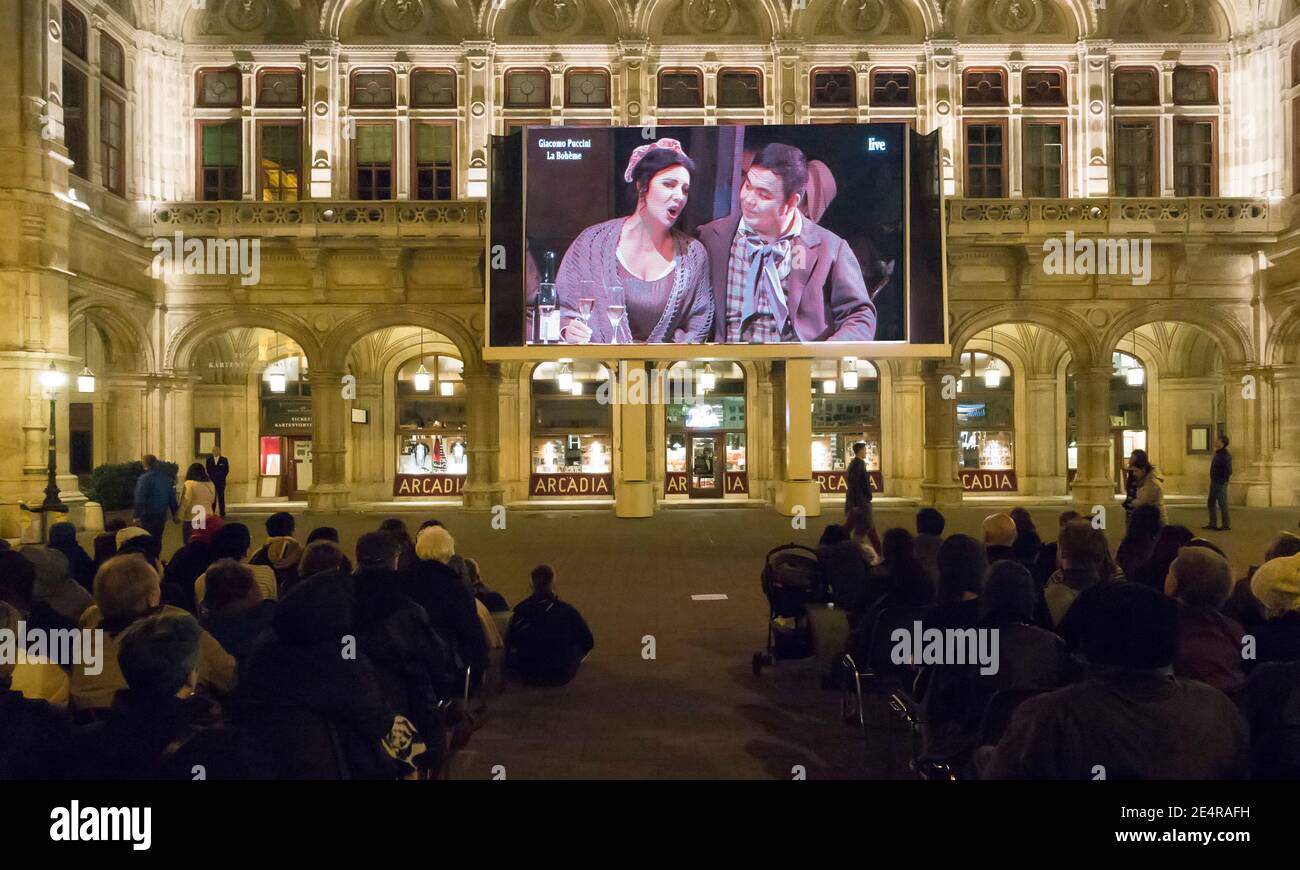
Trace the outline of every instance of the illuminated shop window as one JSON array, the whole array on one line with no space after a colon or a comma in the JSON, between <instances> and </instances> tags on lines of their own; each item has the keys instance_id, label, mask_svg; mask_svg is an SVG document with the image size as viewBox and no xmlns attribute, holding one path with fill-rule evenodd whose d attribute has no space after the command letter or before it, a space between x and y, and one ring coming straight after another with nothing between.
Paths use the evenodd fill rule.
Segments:
<instances>
[{"instance_id":1,"label":"illuminated shop window","mask_svg":"<svg viewBox=\"0 0 1300 870\"><path fill-rule=\"evenodd\" d=\"M466 392L463 380L463 362L455 357L437 353L410 359L399 368L396 377L396 406L398 454L398 473L414 475L466 475L468 460Z\"/></svg>"},{"instance_id":2,"label":"illuminated shop window","mask_svg":"<svg viewBox=\"0 0 1300 870\"><path fill-rule=\"evenodd\" d=\"M963 373L958 384L957 409L959 468L973 470L1010 470L1014 468L1013 380L1011 367L1003 358L985 352L973 351L962 354Z\"/></svg>"},{"instance_id":3,"label":"illuminated shop window","mask_svg":"<svg viewBox=\"0 0 1300 870\"><path fill-rule=\"evenodd\" d=\"M540 363L532 372L531 466L533 474L606 474L612 472L612 404L599 398L598 391L609 388L609 369L594 361L574 360Z\"/></svg>"},{"instance_id":4,"label":"illuminated shop window","mask_svg":"<svg viewBox=\"0 0 1300 870\"><path fill-rule=\"evenodd\" d=\"M812 381L812 471L844 471L852 457L852 444L858 441L866 441L866 466L869 471L880 471L881 465L880 400L878 371L869 361L854 360L818 360L813 362Z\"/></svg>"}]
</instances>

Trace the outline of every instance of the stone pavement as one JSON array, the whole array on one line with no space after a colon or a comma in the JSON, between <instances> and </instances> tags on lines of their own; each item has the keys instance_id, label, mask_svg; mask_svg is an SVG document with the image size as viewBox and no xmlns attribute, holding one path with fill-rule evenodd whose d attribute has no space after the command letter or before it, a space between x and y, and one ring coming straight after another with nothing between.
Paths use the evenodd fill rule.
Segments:
<instances>
[{"instance_id":1,"label":"stone pavement","mask_svg":"<svg viewBox=\"0 0 1300 870\"><path fill-rule=\"evenodd\" d=\"M459 553L478 559L486 583L514 603L529 594L528 569L543 560L556 567L558 595L579 607L592 627L597 646L573 683L566 687L539 689L511 685L490 701L488 719L454 767L455 778L490 779L501 765L507 778L791 778L798 764L810 779L880 777L886 774L885 732L877 732L868 748L857 730L838 721L838 694L821 689L809 662L782 662L755 678L750 671L751 655L764 646L767 606L758 582L766 550L789 541L814 546L824 525L839 518L835 513L809 519L803 531L771 510L673 510L645 520L620 520L601 510L507 513L507 530L492 530L488 514L466 514L454 507L392 513L404 517L413 530L428 516L438 516L455 536ZM1296 530L1300 509L1236 509L1232 533L1208 533L1227 550L1238 573L1257 560L1278 528ZM335 525L349 554L359 534L375 528L388 513L298 516L298 538L318 525ZM948 511L949 530L978 534L979 521L995 508L983 503ZM914 508L877 510L878 527L913 526ZM1045 540L1055 537L1057 507L1032 510ZM1170 520L1198 529L1204 522L1203 510L1174 506ZM906 733L895 733L892 775L906 777ZM262 516L247 517L256 542L263 539ZM1123 516L1115 512L1109 537L1117 545ZM177 527L168 527L167 552L180 545ZM692 594L726 594L726 600L693 601ZM646 637L654 637L655 658L643 658Z\"/></svg>"}]
</instances>

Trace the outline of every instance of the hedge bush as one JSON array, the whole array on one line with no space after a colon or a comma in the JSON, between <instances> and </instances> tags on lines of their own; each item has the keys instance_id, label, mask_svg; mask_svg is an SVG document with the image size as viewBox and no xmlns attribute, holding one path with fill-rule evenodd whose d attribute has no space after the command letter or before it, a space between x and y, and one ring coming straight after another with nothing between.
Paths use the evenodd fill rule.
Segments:
<instances>
[{"instance_id":1,"label":"hedge bush","mask_svg":"<svg viewBox=\"0 0 1300 870\"><path fill-rule=\"evenodd\" d=\"M133 507L134 492L137 480L144 472L143 463L137 460L129 463L107 464L95 468L92 473L90 483L85 493L89 499L100 504L104 511L120 510ZM175 481L179 472L178 464L159 460L156 466Z\"/></svg>"}]
</instances>

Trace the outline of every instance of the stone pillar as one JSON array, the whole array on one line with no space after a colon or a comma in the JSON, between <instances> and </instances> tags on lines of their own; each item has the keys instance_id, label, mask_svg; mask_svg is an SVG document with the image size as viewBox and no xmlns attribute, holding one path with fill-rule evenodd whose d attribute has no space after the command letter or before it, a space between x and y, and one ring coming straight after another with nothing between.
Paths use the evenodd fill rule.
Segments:
<instances>
[{"instance_id":1,"label":"stone pillar","mask_svg":"<svg viewBox=\"0 0 1300 870\"><path fill-rule=\"evenodd\" d=\"M1300 415L1295 409L1300 408L1300 365L1275 367L1273 381L1272 447L1268 470L1271 482L1271 495L1273 506L1289 506L1300 505Z\"/></svg>"},{"instance_id":2,"label":"stone pillar","mask_svg":"<svg viewBox=\"0 0 1300 870\"><path fill-rule=\"evenodd\" d=\"M498 458L500 450L499 423L499 393L501 381L500 371L495 364L486 364L483 369L475 372L467 372L463 375L467 391L468 417L467 478L463 492L463 502L465 510L476 512L490 512L495 506L505 504L504 491L498 471Z\"/></svg>"},{"instance_id":3,"label":"stone pillar","mask_svg":"<svg viewBox=\"0 0 1300 870\"><path fill-rule=\"evenodd\" d=\"M305 73L304 92L308 115L306 132L307 174L310 184L309 190L313 199L328 199L335 196L336 182L339 190L347 190L347 169L341 165L343 152L340 139L344 131L337 113L341 106L337 43L327 40L306 42L311 57ZM318 111L317 106L323 106L325 111Z\"/></svg>"},{"instance_id":4,"label":"stone pillar","mask_svg":"<svg viewBox=\"0 0 1300 870\"><path fill-rule=\"evenodd\" d=\"M1231 503L1252 506L1267 506L1271 503L1270 476L1267 468L1272 440L1267 438L1270 428L1274 386L1272 367L1249 365L1234 367L1228 371L1225 387L1227 434L1231 441L1229 449L1233 456L1234 473L1229 488ZM1282 416L1295 415L1291 409Z\"/></svg>"},{"instance_id":5,"label":"stone pillar","mask_svg":"<svg viewBox=\"0 0 1300 870\"><path fill-rule=\"evenodd\" d=\"M1062 465L1066 437L1059 427L1065 416L1063 408L1058 414L1057 401L1057 380L1054 374L1033 373L1025 380L1026 424L1017 433L1017 439L1023 447L1024 473L1020 481L1020 493L1028 495L1058 495L1064 492L1065 474Z\"/></svg>"},{"instance_id":6,"label":"stone pillar","mask_svg":"<svg viewBox=\"0 0 1300 870\"><path fill-rule=\"evenodd\" d=\"M622 122L628 126L636 126L642 123L646 113L648 79L645 70L645 57L647 45L643 40L621 40L619 44L619 64L622 94L621 101L616 98L614 104L622 107L624 115Z\"/></svg>"},{"instance_id":7,"label":"stone pillar","mask_svg":"<svg viewBox=\"0 0 1300 870\"><path fill-rule=\"evenodd\" d=\"M923 363L921 373L924 410L924 472L920 487L922 503L938 507L961 504L963 493L958 468L956 417L956 380L961 377L961 365L945 360L928 360Z\"/></svg>"},{"instance_id":8,"label":"stone pillar","mask_svg":"<svg viewBox=\"0 0 1300 870\"><path fill-rule=\"evenodd\" d=\"M323 371L312 368L310 374L312 385L312 442L313 482L308 492L308 510L315 513L341 512L351 505L351 489L346 476L347 432L350 422L350 415L347 403L343 398L341 384L343 371Z\"/></svg>"},{"instance_id":9,"label":"stone pillar","mask_svg":"<svg viewBox=\"0 0 1300 870\"><path fill-rule=\"evenodd\" d=\"M390 481L396 473L395 440L392 436L397 424L385 414L384 385L381 378L370 375L357 375L355 407L368 409L370 421L369 425L349 425L350 445L348 456L348 476L353 492L362 501L385 501L394 497ZM392 454L394 461L384 462Z\"/></svg>"},{"instance_id":10,"label":"stone pillar","mask_svg":"<svg viewBox=\"0 0 1300 870\"><path fill-rule=\"evenodd\" d=\"M1110 380L1114 371L1110 364L1092 365L1076 364L1073 371L1077 428L1077 445L1078 467L1072 490L1072 502L1082 514L1089 515L1094 504L1111 505L1115 502L1115 487L1111 474L1111 467L1113 446L1110 431Z\"/></svg>"},{"instance_id":11,"label":"stone pillar","mask_svg":"<svg viewBox=\"0 0 1300 870\"><path fill-rule=\"evenodd\" d=\"M784 444L783 471L777 488L776 509L784 516L795 516L797 508L802 508L805 516L821 516L820 488L813 478L811 468L812 406L811 359L786 360L782 401Z\"/></svg>"},{"instance_id":12,"label":"stone pillar","mask_svg":"<svg viewBox=\"0 0 1300 870\"><path fill-rule=\"evenodd\" d=\"M1099 101L1104 106L1111 104L1108 95L1110 91L1109 40L1083 40L1079 43L1078 74L1070 77L1079 89L1076 93L1068 95L1070 104L1079 106L1078 116L1084 118L1082 146L1068 157L1075 168L1081 166L1084 173L1082 195L1090 197L1105 197L1109 195L1110 186L1109 169L1110 113L1093 114L1088 107Z\"/></svg>"},{"instance_id":13,"label":"stone pillar","mask_svg":"<svg viewBox=\"0 0 1300 870\"><path fill-rule=\"evenodd\" d=\"M774 41L776 72L774 87L774 94L776 98L777 124L798 124L803 116L803 108L808 99L807 80L801 60L802 47L797 41Z\"/></svg>"},{"instance_id":14,"label":"stone pillar","mask_svg":"<svg viewBox=\"0 0 1300 870\"><path fill-rule=\"evenodd\" d=\"M467 41L462 44L465 61L463 92L468 94L468 122L463 125L463 163L469 170L461 175L475 189L465 188L460 195L485 196L486 192L477 192L477 185L487 185L488 152L494 119L489 109L495 102L493 98L495 45L489 41Z\"/></svg>"},{"instance_id":15,"label":"stone pillar","mask_svg":"<svg viewBox=\"0 0 1300 870\"><path fill-rule=\"evenodd\" d=\"M881 418L883 494L893 497L917 498L921 496L924 477L924 459L922 441L918 436L916 422L925 418L924 381L921 375L921 361L912 359L879 362L880 371L889 373L889 388L886 394L882 394Z\"/></svg>"},{"instance_id":16,"label":"stone pillar","mask_svg":"<svg viewBox=\"0 0 1300 870\"><path fill-rule=\"evenodd\" d=\"M620 417L618 455L618 472L615 482L615 515L624 518L646 517L653 516L656 506L654 485L650 477L650 466L647 448L648 408L653 407L641 401L635 403L624 401L614 406ZM648 398L649 378L644 361L623 361L613 370L627 379L627 384L615 384L615 396L624 396L632 392L632 385L639 381L644 386L642 393Z\"/></svg>"}]
</instances>

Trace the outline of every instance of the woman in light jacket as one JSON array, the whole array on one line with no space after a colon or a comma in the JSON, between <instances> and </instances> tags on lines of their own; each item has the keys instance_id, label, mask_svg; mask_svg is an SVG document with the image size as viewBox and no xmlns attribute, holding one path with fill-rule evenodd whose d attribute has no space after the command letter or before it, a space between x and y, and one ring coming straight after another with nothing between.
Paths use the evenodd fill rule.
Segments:
<instances>
[{"instance_id":1,"label":"woman in light jacket","mask_svg":"<svg viewBox=\"0 0 1300 870\"><path fill-rule=\"evenodd\" d=\"M1130 463L1137 489L1132 506L1150 505L1156 507L1160 514L1161 525L1167 524L1168 520L1162 485L1163 478L1159 476L1156 469L1149 461L1145 452L1134 451Z\"/></svg>"},{"instance_id":2,"label":"woman in light jacket","mask_svg":"<svg viewBox=\"0 0 1300 870\"><path fill-rule=\"evenodd\" d=\"M188 543L194 528L193 523L194 517L193 508L198 505L204 509L204 519L217 514L215 485L209 480L203 464L195 462L189 468L182 486L180 503L179 520L182 524L182 533L183 543Z\"/></svg>"}]
</instances>

